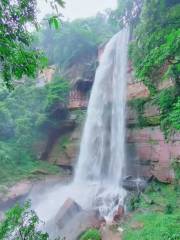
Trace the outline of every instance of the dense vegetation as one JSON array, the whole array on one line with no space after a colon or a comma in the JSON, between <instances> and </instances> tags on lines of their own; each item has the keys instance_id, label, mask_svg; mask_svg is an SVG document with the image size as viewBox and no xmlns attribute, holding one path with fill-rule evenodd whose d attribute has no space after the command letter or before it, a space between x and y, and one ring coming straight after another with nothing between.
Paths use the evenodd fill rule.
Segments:
<instances>
[{"instance_id":1,"label":"dense vegetation","mask_svg":"<svg viewBox=\"0 0 180 240\"><path fill-rule=\"evenodd\" d=\"M94 229L89 229L83 234L82 235L80 238L80 240L90 240L88 239L97 240L101 240L101 235L99 231L100 230Z\"/></svg>"},{"instance_id":2,"label":"dense vegetation","mask_svg":"<svg viewBox=\"0 0 180 240\"><path fill-rule=\"evenodd\" d=\"M98 13L96 17L86 18L88 19L77 20L70 22L62 22L61 28L57 30L50 29L46 23L40 35L39 40L40 40L39 45L43 48L47 55L49 60L50 64L55 64L61 67L61 68L65 68L70 66L75 63L83 60L88 61L88 57L97 56L97 50L99 45L106 42L118 29L114 27L108 21L109 17L109 13L103 14Z\"/></svg>"},{"instance_id":3,"label":"dense vegetation","mask_svg":"<svg viewBox=\"0 0 180 240\"><path fill-rule=\"evenodd\" d=\"M4 221L0 223L0 240L5 240L9 239L14 240L50 240L48 233L42 232L42 231L38 229L43 223L38 217L36 213L31 209L31 205L30 202L26 202L23 206L19 206L21 205L17 204L11 209L6 213L6 216ZM64 238L59 237L55 239L53 240L64 240Z\"/></svg>"},{"instance_id":4,"label":"dense vegetation","mask_svg":"<svg viewBox=\"0 0 180 240\"><path fill-rule=\"evenodd\" d=\"M37 230L37 228L40 224L40 221L34 211L30 210L30 203L28 202L22 207L18 205L15 206L10 210L6 213L6 218L0 225L0 239L3 240L8 239L17 240L25 240L23 239L30 240L48 240L49 238L48 234Z\"/></svg>"},{"instance_id":5,"label":"dense vegetation","mask_svg":"<svg viewBox=\"0 0 180 240\"><path fill-rule=\"evenodd\" d=\"M180 32L179 28L180 22L180 6L179 1L167 1L169 0L156 1L152 0L148 1L144 0L142 10L139 18L133 30L133 40L131 44L129 53L135 70L136 77L147 85L151 93L151 98L154 99L154 103L158 105L161 111L161 126L167 136L173 129L179 130L179 121L177 117L179 112L178 104L180 93L180 83L179 79L180 71ZM173 81L175 86L170 88L159 91L158 88L159 84L163 81L167 81L169 78Z\"/></svg>"},{"instance_id":6,"label":"dense vegetation","mask_svg":"<svg viewBox=\"0 0 180 240\"><path fill-rule=\"evenodd\" d=\"M62 123L68 116L67 104L70 87L68 81L60 76L60 72L79 62L89 61L90 58L95 61L99 44L103 44L127 21L131 27L131 41L129 55L132 62L136 78L144 83L150 89L150 97L146 99L138 99L129 103L138 113L138 127L160 125L166 136L174 131L180 130L180 29L180 5L179 0L118 0L118 10L101 14L91 18L69 22L61 22L61 28L59 28L58 15L58 9L54 16L48 18L48 22L44 22L40 30L36 20L36 1L19 1L1 0L0 5L0 75L2 81L0 87L0 191L2 190L1 185L18 181L23 178L32 177L39 171L50 173L56 173L59 169L40 160L41 154L37 156L36 145L43 139L47 139L50 133L59 131ZM129 210L134 210L129 221L121 225L124 229L124 240L133 240L138 238L144 240L180 240L180 229L178 223L180 218L179 205L179 193L180 179L179 160L175 159L173 163L175 178L174 185L168 185L153 183L141 197L133 198L130 203ZM0 239L31 239L48 240L49 235L36 230L40 221L34 212L29 209L29 203L22 207L16 206L6 214L6 218L0 225ZM45 54L49 60L49 65L56 65L57 70L51 82L40 87L37 78L38 71L48 64ZM142 115L147 102L158 105L161 115L154 119L147 119ZM90 228L80 239L101 239L99 231ZM174 85L167 89L159 90L159 84L170 79ZM69 139L62 138L59 145L61 152L66 147ZM28 23L39 29L39 33L29 32L26 27ZM76 111L77 119L81 124L84 115L82 111ZM63 0L51 1L53 8L57 9L56 2L63 6ZM96 64L89 66L88 71L94 72ZM137 12L131 14L135 7ZM14 87L13 91L8 90Z\"/></svg>"},{"instance_id":7,"label":"dense vegetation","mask_svg":"<svg viewBox=\"0 0 180 240\"><path fill-rule=\"evenodd\" d=\"M174 185L168 185L156 182L153 182L140 197L134 197L134 201L131 201L131 205L129 205L129 210L134 210L131 214L131 218L126 221L122 226L124 229L123 240L134 240L138 238L140 240L176 240L180 239L180 227L179 222L180 214L179 207L180 193Z\"/></svg>"},{"instance_id":8,"label":"dense vegetation","mask_svg":"<svg viewBox=\"0 0 180 240\"><path fill-rule=\"evenodd\" d=\"M0 173L0 183L6 183L16 179L28 175L38 167L45 166L41 163L34 160L38 158L34 148L37 142L44 138L47 138L49 131L58 130L62 120L66 119L67 115L66 105L69 88L68 82L57 76L55 76L52 82L43 87L39 87L31 80L27 80L15 88L14 91L10 92L5 88L1 88L0 95L0 162L1 166Z\"/></svg>"},{"instance_id":9,"label":"dense vegetation","mask_svg":"<svg viewBox=\"0 0 180 240\"><path fill-rule=\"evenodd\" d=\"M4 3L3 7L8 9L6 15L10 18L16 14L10 11L11 8L20 15L13 22L12 30L18 32L13 32L13 37L9 35L9 44L12 44L12 49L8 44L7 49L11 52L6 52L4 47L1 48L3 54L1 64L7 63L8 70L3 67L1 71L8 75L8 78L2 74L2 78L6 83L6 87L1 82L0 89L0 162L1 166L0 173L0 184L17 181L25 177L31 177L38 169L49 172L56 172L57 168L51 167L46 163L39 160L43 158L42 153L37 153L36 146L42 139L46 139L55 132L57 134L62 124L60 123L68 117L67 103L70 86L68 80L62 78L58 69L66 68L77 62L84 60L88 62L92 57L96 58L98 45L107 41L113 34L115 30L108 21L108 14L99 14L95 17L87 19L70 22L62 22L61 28L58 28L55 16L51 17L46 17L49 21L43 21L43 24L38 33L29 33L23 25L31 20L35 25L35 12L36 6L34 2L25 1L24 5L14 6L8 5ZM37 70L39 69L38 62L39 54L44 51L43 58L46 63L45 54L49 60L49 64L56 64L56 72L53 77L51 83L40 86L38 84ZM94 75L96 64L92 60L87 72ZM12 82L12 78L21 78L21 80ZM10 91L7 89L14 84L14 90ZM2 37L1 41L6 41L6 34ZM20 18L28 17L22 22ZM26 50L29 58L24 56ZM25 43L20 34L27 40ZM35 81L29 77L35 77ZM16 59L15 51L18 54ZM33 57L34 53L38 57ZM22 60L27 64L27 69L26 66ZM27 13L31 14L26 17ZM26 79L25 75L29 76Z\"/></svg>"},{"instance_id":10,"label":"dense vegetation","mask_svg":"<svg viewBox=\"0 0 180 240\"><path fill-rule=\"evenodd\" d=\"M24 75L30 77L35 77L39 69L41 69L46 65L47 61L43 53L35 48L32 48L33 34L29 31L27 26L32 26L38 28L39 25L36 19L37 9L37 2L34 0L30 1L26 0L18 1L5 0L1 0L0 5L0 76L3 78L4 82L8 88L13 88L13 80L22 78ZM62 7L64 6L64 2L61 0L51 0L51 5L53 9L57 9L54 16L48 18L48 20L51 26L58 26L58 4Z\"/></svg>"}]
</instances>

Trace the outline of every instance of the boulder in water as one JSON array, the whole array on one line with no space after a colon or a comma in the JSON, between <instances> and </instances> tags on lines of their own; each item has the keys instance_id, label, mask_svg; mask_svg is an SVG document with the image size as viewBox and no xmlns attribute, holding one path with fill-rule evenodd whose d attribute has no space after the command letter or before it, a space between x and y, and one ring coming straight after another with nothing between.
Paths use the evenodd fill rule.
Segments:
<instances>
[{"instance_id":1,"label":"boulder in water","mask_svg":"<svg viewBox=\"0 0 180 240\"><path fill-rule=\"evenodd\" d=\"M147 186L147 181L146 181L142 179L138 179L128 178L129 179L124 179L122 183L122 187L127 190L130 191L135 191L140 192L144 191Z\"/></svg>"},{"instance_id":2,"label":"boulder in water","mask_svg":"<svg viewBox=\"0 0 180 240\"><path fill-rule=\"evenodd\" d=\"M58 212L55 218L55 221L58 226L60 229L64 227L75 215L82 211L81 205L80 207L73 199L70 198L66 200Z\"/></svg>"},{"instance_id":3,"label":"boulder in water","mask_svg":"<svg viewBox=\"0 0 180 240\"><path fill-rule=\"evenodd\" d=\"M101 226L105 221L102 217L100 217L99 211L94 210L90 211L82 210L72 218L71 219L68 223L61 231L61 235L65 236L66 240L75 240L85 231L90 228L95 228L99 229Z\"/></svg>"}]
</instances>

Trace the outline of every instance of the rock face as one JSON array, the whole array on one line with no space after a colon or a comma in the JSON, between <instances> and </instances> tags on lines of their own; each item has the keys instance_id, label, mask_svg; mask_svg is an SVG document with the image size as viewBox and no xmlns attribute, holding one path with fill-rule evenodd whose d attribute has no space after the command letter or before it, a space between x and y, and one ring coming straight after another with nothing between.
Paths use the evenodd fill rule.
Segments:
<instances>
[{"instance_id":1,"label":"rock face","mask_svg":"<svg viewBox=\"0 0 180 240\"><path fill-rule=\"evenodd\" d=\"M130 175L129 177L123 180L122 184L123 188L124 188L129 191L133 191L137 192L142 191L140 192L144 191L147 186L148 182L142 179L137 179L139 178L133 179Z\"/></svg>"},{"instance_id":2,"label":"rock face","mask_svg":"<svg viewBox=\"0 0 180 240\"><path fill-rule=\"evenodd\" d=\"M173 175L171 168L171 161L176 158L180 158L180 133L174 135L167 143L162 132L159 127L148 127L141 129L133 129L128 131L127 140L129 144L134 144L136 148L136 153L139 160L139 164L143 166L141 169L141 175L149 177L153 175L158 179L163 182L171 182Z\"/></svg>"},{"instance_id":3,"label":"rock face","mask_svg":"<svg viewBox=\"0 0 180 240\"><path fill-rule=\"evenodd\" d=\"M24 200L27 196L31 189L33 184L31 181L25 180L23 181L22 181L9 188L5 189L4 188L5 192L0 194L0 211L3 210L3 211L10 208L11 207L16 203L14 202L20 201L24 201ZM1 219L1 215L0 217Z\"/></svg>"},{"instance_id":4,"label":"rock face","mask_svg":"<svg viewBox=\"0 0 180 240\"><path fill-rule=\"evenodd\" d=\"M171 163L173 159L180 157L180 133L175 134L171 139L167 142L159 126L160 124L160 109L155 105L153 101L149 100L144 104L144 111L140 113L140 117L144 119L147 127L137 128L139 117L138 113L136 109L129 106L127 109L127 125L128 129L127 138L127 173L136 177L141 176L146 177L150 177L153 175L159 180L163 182L171 182L173 177L173 173L171 167ZM127 100L132 101L136 99L147 99L150 97L150 93L148 89L142 82L138 82L133 76L133 71L131 63L129 63L128 76L128 83ZM161 78L159 76L155 76L155 81L157 90L160 91L174 86L174 83L172 79L169 79L164 81L160 81Z\"/></svg>"},{"instance_id":5,"label":"rock face","mask_svg":"<svg viewBox=\"0 0 180 240\"><path fill-rule=\"evenodd\" d=\"M159 180L167 182L171 181L173 174L170 167L172 159L180 157L180 141L177 133L168 143L164 138L163 134L158 126L160 122L160 109L150 101L144 104L144 111L142 114L143 118L148 122L149 126L156 126L154 127L145 127L141 129L136 129L135 127L138 121L138 114L136 110L131 107L127 107L127 127L129 128L127 136L127 153L128 159L127 164L128 174L137 176L141 175L142 176L150 177L153 173ZM93 82L95 68L93 66L97 59L95 52L82 61L71 66L63 72L63 76L70 81L71 89L69 100L69 104L68 108L71 111L83 109L88 107L89 92ZM59 144L59 139L53 143L51 138L49 145L42 141L38 144L36 152L39 159L47 145L51 147L47 159L47 160L64 168L71 169L74 167L76 160L78 156L81 136L81 130L77 129L70 129L68 137L70 141L68 144ZM150 93L147 87L141 82L135 79L131 62L129 62L127 79L128 83L127 96L127 101L132 101L135 99L146 99L150 97ZM157 75L155 80L156 86L159 91L174 86L173 80L171 79L164 81L159 81L160 77ZM48 82L52 79L52 75L54 71L54 66L43 73L43 84ZM99 46L98 59L100 60L106 45Z\"/></svg>"},{"instance_id":6,"label":"rock face","mask_svg":"<svg viewBox=\"0 0 180 240\"><path fill-rule=\"evenodd\" d=\"M150 93L149 92L148 88L141 82L136 82L128 84L128 97L127 95L128 100L131 100L137 98L144 98L148 97Z\"/></svg>"},{"instance_id":7,"label":"rock face","mask_svg":"<svg viewBox=\"0 0 180 240\"><path fill-rule=\"evenodd\" d=\"M65 169L73 169L76 162L77 157L78 157L80 142L81 136L81 132L82 132L81 128L75 128L70 134L66 135L59 139L59 140L54 146L49 156L49 162L55 163L57 165ZM64 140L64 144L63 142Z\"/></svg>"},{"instance_id":8,"label":"rock face","mask_svg":"<svg viewBox=\"0 0 180 240\"><path fill-rule=\"evenodd\" d=\"M74 110L79 109L87 108L88 104L88 99L86 95L86 93L85 95L82 91L74 90L70 92L69 101L68 109L70 110Z\"/></svg>"}]
</instances>

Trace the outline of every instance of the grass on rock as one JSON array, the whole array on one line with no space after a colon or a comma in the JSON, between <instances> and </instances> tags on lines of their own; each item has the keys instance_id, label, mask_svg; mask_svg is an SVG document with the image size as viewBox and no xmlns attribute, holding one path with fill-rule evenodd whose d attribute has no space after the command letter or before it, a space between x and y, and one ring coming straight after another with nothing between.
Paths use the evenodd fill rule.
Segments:
<instances>
[{"instance_id":1,"label":"grass on rock","mask_svg":"<svg viewBox=\"0 0 180 240\"><path fill-rule=\"evenodd\" d=\"M15 163L9 162L10 163L1 164L0 171L0 192L2 186L6 186L11 185L15 183L24 179L28 179L37 178L40 176L45 175L51 175L58 174L59 172L59 168L56 166L48 163L48 162L39 161L35 161L31 160L33 161L25 161L20 163L14 162Z\"/></svg>"},{"instance_id":2,"label":"grass on rock","mask_svg":"<svg viewBox=\"0 0 180 240\"><path fill-rule=\"evenodd\" d=\"M146 191L144 194L145 198L141 197L138 208L134 212L130 213L130 215L123 225L124 230L123 239L124 240L180 240L180 192L175 189L173 185L169 185L157 183L153 183ZM147 198L151 200L151 204L147 202Z\"/></svg>"}]
</instances>

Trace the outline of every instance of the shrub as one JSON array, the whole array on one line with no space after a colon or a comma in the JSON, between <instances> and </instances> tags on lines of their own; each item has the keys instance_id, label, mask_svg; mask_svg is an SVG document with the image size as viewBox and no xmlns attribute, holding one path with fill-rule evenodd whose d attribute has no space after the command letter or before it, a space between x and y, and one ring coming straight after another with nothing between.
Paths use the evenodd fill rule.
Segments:
<instances>
[{"instance_id":1,"label":"shrub","mask_svg":"<svg viewBox=\"0 0 180 240\"><path fill-rule=\"evenodd\" d=\"M0 224L0 240L50 240L48 233L40 231L39 229L39 225L43 223L38 217L34 211L30 209L31 205L29 201L28 201L23 205L25 206L19 206L21 205L17 204L7 212L5 218ZM53 240L63 240L63 239L59 237L55 239Z\"/></svg>"},{"instance_id":2,"label":"shrub","mask_svg":"<svg viewBox=\"0 0 180 240\"><path fill-rule=\"evenodd\" d=\"M80 240L101 240L101 236L99 231L96 229L90 229L86 231L80 238Z\"/></svg>"},{"instance_id":3,"label":"shrub","mask_svg":"<svg viewBox=\"0 0 180 240\"><path fill-rule=\"evenodd\" d=\"M168 214L172 214L173 212L173 207L170 203L166 205L165 208L165 213Z\"/></svg>"},{"instance_id":4,"label":"shrub","mask_svg":"<svg viewBox=\"0 0 180 240\"><path fill-rule=\"evenodd\" d=\"M34 211L30 210L30 204L28 201L22 208L18 205L16 205L10 210L6 213L6 218L0 225L0 239L3 240L11 239L12 240L25 240L23 239L30 240L48 240L49 238L48 234L37 230L37 228L40 222L39 218L37 216Z\"/></svg>"},{"instance_id":5,"label":"shrub","mask_svg":"<svg viewBox=\"0 0 180 240\"><path fill-rule=\"evenodd\" d=\"M171 113L170 112L169 120L172 127L177 130L180 130L180 97L179 97L177 102L173 105L173 109Z\"/></svg>"},{"instance_id":6,"label":"shrub","mask_svg":"<svg viewBox=\"0 0 180 240\"><path fill-rule=\"evenodd\" d=\"M180 191L180 160L178 159L174 159L172 163L172 167L174 171L175 176L174 181L175 189L176 191Z\"/></svg>"}]
</instances>

